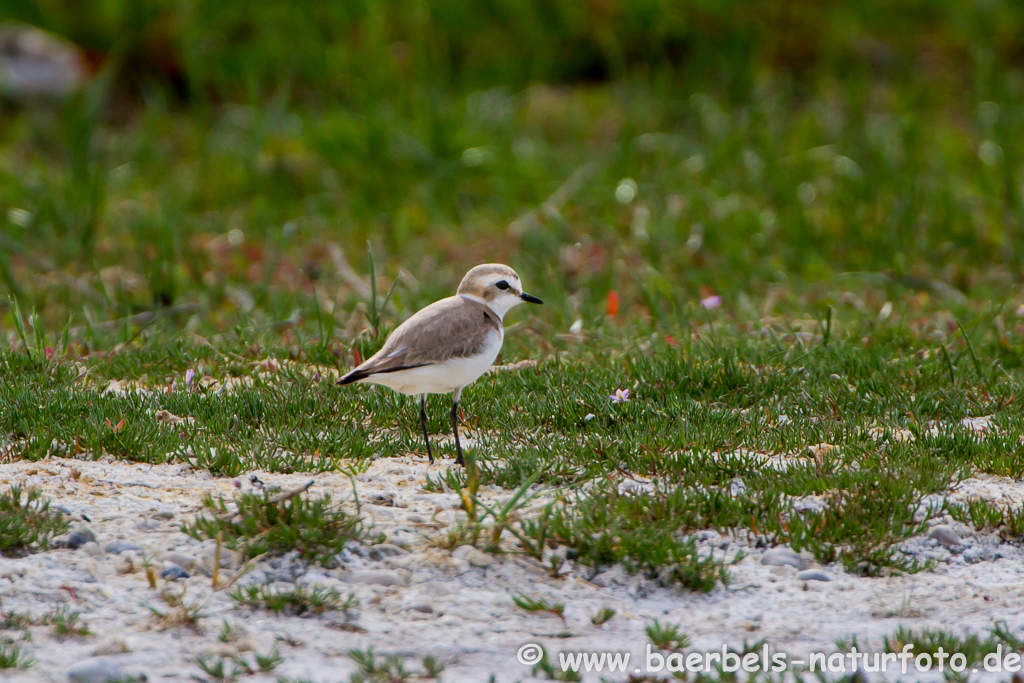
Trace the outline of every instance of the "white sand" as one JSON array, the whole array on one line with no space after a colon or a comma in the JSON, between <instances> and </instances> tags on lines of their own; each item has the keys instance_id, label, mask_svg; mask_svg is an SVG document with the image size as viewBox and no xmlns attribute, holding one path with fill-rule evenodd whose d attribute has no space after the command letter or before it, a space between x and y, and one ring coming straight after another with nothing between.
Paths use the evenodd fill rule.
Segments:
<instances>
[{"instance_id":1,"label":"white sand","mask_svg":"<svg viewBox=\"0 0 1024 683\"><path fill-rule=\"evenodd\" d=\"M952 553L929 539L913 539L907 549L940 560L935 570L907 577L863 578L845 575L839 566L821 567L832 581L801 581L795 568L761 565L761 551L704 531L702 547L730 557L741 548L749 555L734 567L734 582L707 595L665 589L613 567L587 582L592 570L566 563L564 578L552 578L538 562L523 556L495 556L490 567L478 567L426 542L455 517L458 502L453 494L427 494L421 489L428 471L436 476L447 464L428 466L424 458L403 457L376 461L356 482L363 513L403 551L374 561L365 549L345 553L345 565L339 569L307 568L292 557L262 563L240 582L292 579L353 592L361 601L351 620L360 630L346 630L338 613L302 618L236 608L224 591L211 591L211 579L198 567L172 587L187 586L186 601L205 600L202 634L181 626L163 631L146 605L168 611L141 571L117 573L131 555L137 569L148 556L158 571L166 567L160 556L170 551L209 562L210 547L182 534L177 525L197 514L204 493L235 494L232 479L215 479L182 465L154 466L113 461L51 460L0 465L0 488L15 483L36 487L77 516L87 514L100 547L121 539L139 545L143 552L92 556L84 550L57 549L16 559L0 558L0 599L3 609L39 617L62 603L78 611L94 635L57 641L49 626L34 626L32 641L24 644L38 662L26 672L0 672L0 679L19 682L67 681L68 670L94 656L104 656L132 674L144 673L150 681L184 681L201 671L191 660L201 654L280 650L285 661L273 672L241 679L272 682L280 675L326 682L346 681L354 669L347 650L372 646L377 653L408 655L407 668L418 671L422 656L432 655L445 665L445 682L531 681L531 667L517 663L516 651L526 643L541 643L552 657L559 651L631 651L628 673L644 667L645 625L656 619L679 624L692 640L691 652L733 647L766 638L772 648L799 658L813 651L836 652L835 639L856 635L859 645L878 649L897 626L937 627L958 633L986 633L995 621L1004 620L1019 637L1024 625L1024 552L992 535L976 536L968 527L953 525L964 544ZM263 483L288 489L314 478L311 494L329 493L354 511L351 479L339 473L279 475L258 472ZM977 495L1014 502L1024 501L1024 485L1004 478L982 477L964 482L956 496ZM517 592L565 604L565 623L553 615L526 613L511 603ZM245 636L226 645L216 638L225 619ZM604 605L618 614L600 628L589 619ZM496 488L485 491L486 499L507 499L510 493ZM941 675L911 673L910 679L941 680ZM1010 674L983 674L982 679L1007 680ZM614 681L626 681L628 674L603 674Z\"/></svg>"}]
</instances>

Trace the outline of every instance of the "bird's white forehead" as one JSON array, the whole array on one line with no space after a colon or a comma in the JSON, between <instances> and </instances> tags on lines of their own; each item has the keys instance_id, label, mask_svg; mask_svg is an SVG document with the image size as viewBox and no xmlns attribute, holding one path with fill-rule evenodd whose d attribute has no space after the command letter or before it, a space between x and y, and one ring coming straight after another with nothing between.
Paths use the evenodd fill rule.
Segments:
<instances>
[{"instance_id":1,"label":"bird's white forehead","mask_svg":"<svg viewBox=\"0 0 1024 683\"><path fill-rule=\"evenodd\" d=\"M520 283L520 279L515 271L509 267L502 264L486 264L473 268L468 272L463 280L463 286L472 286L489 285L504 280L508 281L511 285Z\"/></svg>"}]
</instances>

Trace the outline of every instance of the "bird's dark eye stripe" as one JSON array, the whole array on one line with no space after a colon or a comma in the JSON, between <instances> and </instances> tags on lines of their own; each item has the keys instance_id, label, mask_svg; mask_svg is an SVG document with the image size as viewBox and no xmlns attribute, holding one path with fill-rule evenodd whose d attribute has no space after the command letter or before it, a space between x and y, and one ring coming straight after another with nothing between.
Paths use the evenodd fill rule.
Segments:
<instances>
[{"instance_id":1,"label":"bird's dark eye stripe","mask_svg":"<svg viewBox=\"0 0 1024 683\"><path fill-rule=\"evenodd\" d=\"M507 281L503 280L498 282L494 285L499 289L502 290L506 290L509 289L509 285Z\"/></svg>"}]
</instances>

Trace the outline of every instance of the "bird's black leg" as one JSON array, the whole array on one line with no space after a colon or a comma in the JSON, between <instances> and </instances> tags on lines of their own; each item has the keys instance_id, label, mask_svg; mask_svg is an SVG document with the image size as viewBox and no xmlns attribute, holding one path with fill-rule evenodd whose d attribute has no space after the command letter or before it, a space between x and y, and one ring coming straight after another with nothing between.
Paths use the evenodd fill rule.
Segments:
<instances>
[{"instance_id":1,"label":"bird's black leg","mask_svg":"<svg viewBox=\"0 0 1024 683\"><path fill-rule=\"evenodd\" d=\"M433 458L429 439L427 413L426 415L425 404L426 394L420 394L420 419L427 450L429 460L433 464Z\"/></svg>"},{"instance_id":2,"label":"bird's black leg","mask_svg":"<svg viewBox=\"0 0 1024 683\"><path fill-rule=\"evenodd\" d=\"M458 410L459 400L461 392L457 390L453 396L453 401L450 415L452 428L457 452L456 464L464 466L464 462L463 455L459 438L457 425L458 423Z\"/></svg>"}]
</instances>

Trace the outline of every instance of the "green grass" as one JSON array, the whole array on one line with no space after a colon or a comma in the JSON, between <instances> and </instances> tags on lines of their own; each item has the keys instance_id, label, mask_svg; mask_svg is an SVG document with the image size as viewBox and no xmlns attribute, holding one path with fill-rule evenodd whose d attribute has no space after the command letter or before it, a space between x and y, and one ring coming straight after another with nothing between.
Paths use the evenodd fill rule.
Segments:
<instances>
[{"instance_id":1,"label":"green grass","mask_svg":"<svg viewBox=\"0 0 1024 683\"><path fill-rule=\"evenodd\" d=\"M1011 541L1020 541L1024 536L1024 510L996 504L983 499L974 499L964 503L947 505L948 512L955 520L970 524L979 531L997 530L1004 539Z\"/></svg>"},{"instance_id":2,"label":"green grass","mask_svg":"<svg viewBox=\"0 0 1024 683\"><path fill-rule=\"evenodd\" d=\"M52 625L54 634L60 639L72 637L82 637L92 635L88 626L78 623L81 616L79 611L71 609L65 606L57 607L52 613L44 617L44 622Z\"/></svg>"},{"instance_id":3,"label":"green grass","mask_svg":"<svg viewBox=\"0 0 1024 683\"><path fill-rule=\"evenodd\" d=\"M23 651L20 645L5 639L0 639L0 670L7 669L27 669L32 667L34 663L34 658L30 655Z\"/></svg>"},{"instance_id":4,"label":"green grass","mask_svg":"<svg viewBox=\"0 0 1024 683\"><path fill-rule=\"evenodd\" d=\"M255 652L251 661L241 654L216 657L199 656L194 661L197 667L214 681L226 683L238 680L240 676L249 676L261 673L271 673L284 659L276 648L267 653L262 654Z\"/></svg>"},{"instance_id":5,"label":"green grass","mask_svg":"<svg viewBox=\"0 0 1024 683\"><path fill-rule=\"evenodd\" d=\"M68 530L69 526L62 512L50 509L48 500L43 499L42 494L37 490L31 489L26 492L19 486L11 486L8 490L0 495L0 555L14 555L34 550L45 550L51 538Z\"/></svg>"},{"instance_id":6,"label":"green grass","mask_svg":"<svg viewBox=\"0 0 1024 683\"><path fill-rule=\"evenodd\" d=\"M332 502L329 495L307 498L300 495L276 503L269 494L244 493L231 504L222 497L215 499L209 496L204 499L204 505L210 512L182 525L182 531L198 540L222 538L225 546L240 553L245 560L268 555L279 555L294 550L309 561L325 565L333 561L348 542L368 540L359 517L345 512Z\"/></svg>"},{"instance_id":7,"label":"green grass","mask_svg":"<svg viewBox=\"0 0 1024 683\"><path fill-rule=\"evenodd\" d=\"M894 301L886 320L844 296L817 320L797 317L799 309L814 308L812 295L792 295L768 315L740 308L688 316L685 308L668 330L651 320L624 325L610 316L591 327L585 345L552 338L561 348L546 350L547 338L510 330L506 359L539 358L537 367L489 375L467 390L463 405L469 428L478 430L479 481L513 490L557 487L558 497L543 515L505 517L476 535L492 549L519 550L546 561L539 547L564 545L570 558L596 568L617 562L669 585L704 591L727 582L734 557L701 552L691 534L703 530L759 535L867 576L929 568L899 551L903 542L926 531L928 519L944 512L998 529L1011 541L1020 537L1018 513L997 517L990 505L922 507L923 500L976 473L1024 477L1020 440L1024 426L1015 405L1023 380L1013 358L1024 337L1013 313L986 305L958 304L870 290L862 296ZM188 462L226 477L258 467L284 472L360 469L371 457L421 451L414 406L395 394L370 387L336 387L327 375L351 363L316 342L317 328L306 325L290 331L291 344L271 330L245 341L227 338L204 344L157 334L146 344L71 360L16 351L0 354L9 381L1 385L0 427L18 458L37 459L54 452L91 459L103 454L143 462ZM358 518L335 511L335 503L303 496L269 507L262 496L247 494L234 501L208 499L208 513L185 527L196 538L217 538L249 557L299 548L314 561L328 561L348 539L364 537ZM956 425L966 417L991 416L992 431L978 436ZM442 399L430 399L430 431L448 431ZM426 484L431 490L468 486L461 469ZM144 393L103 393L112 379L136 381ZM637 476L651 481L639 494L621 488ZM159 410L190 420L174 424L157 420ZM359 342L371 353L386 331ZM629 400L614 404L609 395L630 387ZM797 504L815 495L824 505L808 508ZM218 520L241 503L243 516ZM189 368L197 369L190 386L183 380ZM480 523L490 522L490 512L480 508ZM962 319L965 335L947 317Z\"/></svg>"},{"instance_id":8,"label":"green grass","mask_svg":"<svg viewBox=\"0 0 1024 683\"><path fill-rule=\"evenodd\" d=\"M689 646L690 642L689 637L681 631L679 625L670 623L662 624L656 620L645 627L645 632L648 638L655 647L664 650L681 650Z\"/></svg>"},{"instance_id":9,"label":"green grass","mask_svg":"<svg viewBox=\"0 0 1024 683\"><path fill-rule=\"evenodd\" d=\"M977 668L983 664L985 656L998 651L1019 651L1024 643L1012 633L1005 622L997 622L986 636L975 634L958 635L943 629L928 628L917 630L900 627L889 637L883 638L883 652L900 653L907 645L912 646L909 651L915 656L926 654L936 658L933 666L938 669L938 662L942 661L944 669L943 674L944 680L958 682L970 680L966 672L957 673L949 667L949 657L953 654L962 654L964 661L958 665Z\"/></svg>"},{"instance_id":10,"label":"green grass","mask_svg":"<svg viewBox=\"0 0 1024 683\"><path fill-rule=\"evenodd\" d=\"M336 589L325 589L318 586L310 590L300 586L290 590L279 590L268 586L251 585L247 586L238 586L229 593L229 597L239 605L299 616L308 613L319 614L329 610L347 612L359 605L358 600L351 594L344 599Z\"/></svg>"},{"instance_id":11,"label":"green grass","mask_svg":"<svg viewBox=\"0 0 1024 683\"><path fill-rule=\"evenodd\" d=\"M534 612L549 613L560 618L564 624L565 620L564 612L565 608L564 603L557 603L553 605L549 603L543 598L532 598L523 594L519 594L512 597L513 603L519 608L529 612Z\"/></svg>"},{"instance_id":12,"label":"green grass","mask_svg":"<svg viewBox=\"0 0 1024 683\"><path fill-rule=\"evenodd\" d=\"M406 668L405 658L401 655L389 655L378 658L372 647L365 650L351 649L347 655L357 665L357 671L352 674L349 679L349 683L401 683L414 680L436 680L445 667L432 656L425 656L422 661L422 671L411 671Z\"/></svg>"},{"instance_id":13,"label":"green grass","mask_svg":"<svg viewBox=\"0 0 1024 683\"><path fill-rule=\"evenodd\" d=\"M334 386L333 377L379 349L386 335L414 310L451 292L470 265L508 261L546 306L512 312L501 360L537 359L536 367L486 376L466 391L462 409L477 440L475 472L432 476L424 488L463 492L472 519L438 544L478 543L489 551L524 552L559 573L562 556L596 569L615 563L680 588L707 591L727 583L736 556L700 550L694 533L705 530L791 547L865 577L930 569L900 549L941 513L1020 543L1024 515L983 502L922 506L974 473L1024 478L1022 267L1024 263L1024 81L1020 68L1024 15L1008 1L927 3L728 1L711 3L435 2L428 8L398 0L321 4L299 13L284 5L103 2L103 11L0 0L0 10L78 39L103 66L102 76L63 105L4 106L0 154L0 462L66 457L188 464L225 478L260 469L275 472L357 471L373 460L422 450L412 403L383 389ZM249 558L296 549L322 563L366 530L326 498L298 497L276 506L245 494L236 501L207 499L207 513L184 528L196 538L217 538ZM25 552L65 529L59 516L22 502L0 497L0 552ZM485 484L521 492L510 509L490 509L474 495ZM955 426L965 417L991 416L994 430L979 436ZM429 404L431 433L447 432L446 398ZM554 500L541 514L526 514L526 500L542 491Z\"/></svg>"}]
</instances>

